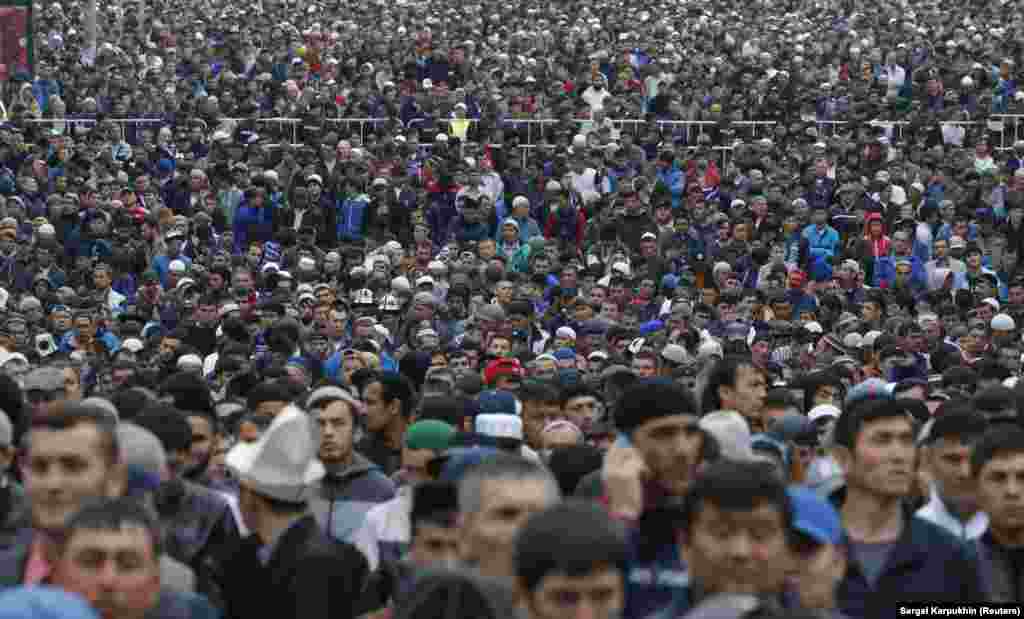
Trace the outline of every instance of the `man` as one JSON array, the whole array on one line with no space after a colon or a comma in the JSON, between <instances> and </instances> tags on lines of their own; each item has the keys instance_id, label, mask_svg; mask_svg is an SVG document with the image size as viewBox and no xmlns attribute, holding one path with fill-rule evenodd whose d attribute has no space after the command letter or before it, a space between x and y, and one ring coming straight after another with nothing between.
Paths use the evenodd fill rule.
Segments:
<instances>
[{"instance_id":1,"label":"man","mask_svg":"<svg viewBox=\"0 0 1024 619\"><path fill-rule=\"evenodd\" d=\"M147 509L133 499L121 498L90 503L70 518L64 528L64 533L56 542L51 583L83 597L106 619L213 619L220 616L206 599L195 594L162 588L160 564L160 527Z\"/></svg>"},{"instance_id":2,"label":"man","mask_svg":"<svg viewBox=\"0 0 1024 619\"><path fill-rule=\"evenodd\" d=\"M961 543L941 527L908 513L905 506L916 476L915 422L904 401L885 399L860 401L844 410L833 430L833 455L845 474L846 486L834 492L830 498L840 511L851 545L850 566L837 594L840 610L851 617L873 617L897 598L901 603L958 604L980 601L984 597L976 563Z\"/></svg>"},{"instance_id":3,"label":"man","mask_svg":"<svg viewBox=\"0 0 1024 619\"><path fill-rule=\"evenodd\" d=\"M86 503L101 497L113 498L122 494L124 487L124 472L120 462L114 423L110 417L91 407L62 402L47 411L34 415L27 438L23 471L26 494L30 504L31 527L17 530L0 544L0 588L45 583L52 574L53 566L50 560L55 543L64 532L65 522Z\"/></svg>"},{"instance_id":4,"label":"man","mask_svg":"<svg viewBox=\"0 0 1024 619\"><path fill-rule=\"evenodd\" d=\"M514 455L500 454L471 467L458 482L459 530L458 550L460 561L478 570L482 575L497 578L511 578L515 577L514 548L515 536L530 516L560 501L560 490L554 478L541 464Z\"/></svg>"},{"instance_id":5,"label":"man","mask_svg":"<svg viewBox=\"0 0 1024 619\"><path fill-rule=\"evenodd\" d=\"M518 391L517 395L522 404L521 418L523 422L523 431L525 444L536 452L543 449L542 432L547 425L559 417L561 410L558 390L549 382L537 380L529 380L524 382Z\"/></svg>"},{"instance_id":6,"label":"man","mask_svg":"<svg viewBox=\"0 0 1024 619\"><path fill-rule=\"evenodd\" d=\"M988 428L988 422L981 413L969 409L965 411L949 411L929 422L922 434L922 460L932 481L929 502L916 512L917 516L942 527L962 541L978 539L988 529L988 516L979 510L975 482L970 471L970 456L972 444L983 436Z\"/></svg>"},{"instance_id":7,"label":"man","mask_svg":"<svg viewBox=\"0 0 1024 619\"><path fill-rule=\"evenodd\" d=\"M363 398L365 405L365 419L367 434L356 446L356 450L378 466L387 476L392 474L400 467L402 439L416 405L414 388L405 376L394 372L381 372L363 386Z\"/></svg>"},{"instance_id":8,"label":"man","mask_svg":"<svg viewBox=\"0 0 1024 619\"><path fill-rule=\"evenodd\" d=\"M703 411L706 413L719 410L730 410L738 412L746 419L753 433L764 432L766 428L762 415L762 410L767 391L767 383L764 373L753 364L749 358L739 357L728 357L717 362L710 370L702 397Z\"/></svg>"},{"instance_id":9,"label":"man","mask_svg":"<svg viewBox=\"0 0 1024 619\"><path fill-rule=\"evenodd\" d=\"M793 561L791 567L792 582L801 607L838 619L842 616L837 610L836 591L847 570L848 562L846 539L839 514L832 505L814 491L804 487L790 486L787 491L793 517L790 544Z\"/></svg>"},{"instance_id":10,"label":"man","mask_svg":"<svg viewBox=\"0 0 1024 619\"><path fill-rule=\"evenodd\" d=\"M410 425L404 437L401 474L406 484L399 489L397 496L390 500L374 506L367 512L364 525L354 538L354 543L367 555L371 571L377 570L381 563L392 563L404 558L410 543L410 526L409 517L414 488L433 479L428 465L451 446L457 433L456 429L448 423L433 419L425 419Z\"/></svg>"},{"instance_id":11,"label":"man","mask_svg":"<svg viewBox=\"0 0 1024 619\"><path fill-rule=\"evenodd\" d=\"M572 618L617 619L624 609L625 591L625 578L629 549L622 527L598 507L584 503L567 503L555 506L530 518L517 536L515 558L516 584L519 598L530 619L568 619Z\"/></svg>"},{"instance_id":12,"label":"man","mask_svg":"<svg viewBox=\"0 0 1024 619\"><path fill-rule=\"evenodd\" d=\"M1024 596L1024 582L1015 560L1024 544L1024 522L1021 517L1024 494L1021 483L1024 478L1024 433L1019 429L1001 427L998 432L989 432L975 444L971 452L971 478L976 482L979 507L989 516L989 529L975 542L980 561L983 581L986 585L986 601L998 603L1020 603Z\"/></svg>"},{"instance_id":13,"label":"man","mask_svg":"<svg viewBox=\"0 0 1024 619\"><path fill-rule=\"evenodd\" d=\"M600 413L600 402L597 395L584 386L578 384L565 389L561 395L561 402L562 416L570 421L586 433L598 420Z\"/></svg>"},{"instance_id":14,"label":"man","mask_svg":"<svg viewBox=\"0 0 1024 619\"><path fill-rule=\"evenodd\" d=\"M223 586L227 619L246 619L259 616L277 616L351 618L367 577L366 560L354 547L331 539L323 533L304 500L308 487L321 479L326 471L316 458L318 447L314 421L299 409L289 406L273 422L257 442L238 444L227 454L225 464L240 483L239 501L244 523L255 533L241 543L225 564Z\"/></svg>"},{"instance_id":15,"label":"man","mask_svg":"<svg viewBox=\"0 0 1024 619\"><path fill-rule=\"evenodd\" d=\"M584 477L577 489L577 495L601 498L611 514L627 522L636 521L643 512L660 506L667 501L681 499L690 487L699 465L714 445L698 427L698 408L688 392L673 383L636 383L619 398L614 418L621 440L607 452L603 470ZM633 548L632 563L627 573L626 618L645 617L668 604L686 580L686 569L674 544L659 544L647 553L639 552L646 536L638 529L631 533L630 541Z\"/></svg>"},{"instance_id":16,"label":"man","mask_svg":"<svg viewBox=\"0 0 1024 619\"><path fill-rule=\"evenodd\" d=\"M364 524L367 512L376 505L392 499L396 493L394 484L380 469L353 448L358 403L349 393L338 387L328 386L317 390L307 399L306 408L320 429L319 458L326 470L326 475L314 488L311 509L328 536L339 541L351 542Z\"/></svg>"},{"instance_id":17,"label":"man","mask_svg":"<svg viewBox=\"0 0 1024 619\"><path fill-rule=\"evenodd\" d=\"M789 533L793 526L793 515L785 486L780 478L769 468L760 463L723 461L715 464L698 476L686 494L678 521L677 537L679 550L688 567L689 575L688 583L676 591L670 604L653 616L669 618L681 617L708 598L718 595L745 595L757 597L766 607L779 607L790 567Z\"/></svg>"},{"instance_id":18,"label":"man","mask_svg":"<svg viewBox=\"0 0 1024 619\"><path fill-rule=\"evenodd\" d=\"M192 430L182 411L167 404L150 404L140 412L134 423L157 435L168 457L168 465L156 507L165 531L166 550L168 555L189 566L203 579L214 565L240 541L239 528L227 499L218 492L186 480L183 475L190 457Z\"/></svg>"}]
</instances>

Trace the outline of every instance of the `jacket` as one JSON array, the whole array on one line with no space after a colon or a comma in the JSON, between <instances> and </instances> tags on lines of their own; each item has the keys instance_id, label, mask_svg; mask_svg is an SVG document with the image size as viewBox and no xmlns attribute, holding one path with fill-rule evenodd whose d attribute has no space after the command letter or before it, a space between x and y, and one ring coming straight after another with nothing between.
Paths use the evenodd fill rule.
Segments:
<instances>
[{"instance_id":1,"label":"jacket","mask_svg":"<svg viewBox=\"0 0 1024 619\"><path fill-rule=\"evenodd\" d=\"M365 238L370 218L370 211L369 198L363 193L338 200L337 204L336 227L337 240L342 241L361 241Z\"/></svg>"},{"instance_id":2,"label":"jacket","mask_svg":"<svg viewBox=\"0 0 1024 619\"><path fill-rule=\"evenodd\" d=\"M967 542L981 537L988 530L989 520L987 514L983 512L977 512L967 523L963 523L950 512L934 486L931 488L929 501L915 513L916 516L940 526L962 542Z\"/></svg>"},{"instance_id":3,"label":"jacket","mask_svg":"<svg viewBox=\"0 0 1024 619\"><path fill-rule=\"evenodd\" d=\"M996 542L989 530L973 543L980 563L982 579L986 593L986 602L999 603L1019 603L1024 597L1024 552L1018 549L1005 548Z\"/></svg>"},{"instance_id":4,"label":"jacket","mask_svg":"<svg viewBox=\"0 0 1024 619\"><path fill-rule=\"evenodd\" d=\"M395 484L372 462L357 452L351 465L342 471L330 472L316 485L311 502L311 509L317 521L330 538L351 543L359 530L365 525L367 514L372 507L395 498Z\"/></svg>"},{"instance_id":5,"label":"jacket","mask_svg":"<svg viewBox=\"0 0 1024 619\"><path fill-rule=\"evenodd\" d=\"M976 555L941 527L916 516L907 508L903 531L874 586L868 582L857 561L851 561L844 578L838 586L836 597L840 610L851 617L887 617L898 616L898 605L925 604L964 604L984 601L985 596ZM839 510L845 498L845 487L833 493L829 498Z\"/></svg>"},{"instance_id":6,"label":"jacket","mask_svg":"<svg viewBox=\"0 0 1024 619\"><path fill-rule=\"evenodd\" d=\"M379 567L389 562L399 562L404 556L410 543L412 498L412 486L403 486L398 489L396 496L392 499L374 506L367 512L363 526L354 534L352 543L367 557L370 571L377 571Z\"/></svg>"},{"instance_id":7,"label":"jacket","mask_svg":"<svg viewBox=\"0 0 1024 619\"><path fill-rule=\"evenodd\" d=\"M145 619L219 619L221 613L216 609L203 597L193 593L171 590L164 587L161 591L157 605L145 614Z\"/></svg>"},{"instance_id":8,"label":"jacket","mask_svg":"<svg viewBox=\"0 0 1024 619\"><path fill-rule=\"evenodd\" d=\"M255 617L300 617L304 619L349 619L355 616L355 608L364 589L368 574L366 559L351 545L333 540L326 536L312 515L305 515L295 522L281 535L265 565L260 561L259 553L262 543L256 534L240 542L227 557L221 573L227 619L251 619Z\"/></svg>"}]
</instances>

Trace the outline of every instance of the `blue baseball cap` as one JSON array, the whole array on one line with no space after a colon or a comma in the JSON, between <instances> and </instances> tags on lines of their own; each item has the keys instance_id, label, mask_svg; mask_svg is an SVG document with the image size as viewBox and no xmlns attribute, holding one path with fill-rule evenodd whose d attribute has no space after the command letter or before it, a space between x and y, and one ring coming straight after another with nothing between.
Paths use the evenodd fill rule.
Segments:
<instances>
[{"instance_id":1,"label":"blue baseball cap","mask_svg":"<svg viewBox=\"0 0 1024 619\"><path fill-rule=\"evenodd\" d=\"M443 482L456 483L471 469L488 459L502 453L498 448L483 446L473 446L469 447L458 447L450 449L441 456L431 461L431 467L439 465L441 469L437 479Z\"/></svg>"},{"instance_id":2,"label":"blue baseball cap","mask_svg":"<svg viewBox=\"0 0 1024 619\"><path fill-rule=\"evenodd\" d=\"M521 410L521 406L513 393L507 391L497 390L489 390L481 393L478 398L479 410L479 414L500 414L519 415Z\"/></svg>"},{"instance_id":3,"label":"blue baseball cap","mask_svg":"<svg viewBox=\"0 0 1024 619\"><path fill-rule=\"evenodd\" d=\"M820 544L838 545L844 542L845 537L840 516L834 507L830 503L813 491L804 487L792 486L787 489L793 516L792 528L796 531L805 535Z\"/></svg>"}]
</instances>

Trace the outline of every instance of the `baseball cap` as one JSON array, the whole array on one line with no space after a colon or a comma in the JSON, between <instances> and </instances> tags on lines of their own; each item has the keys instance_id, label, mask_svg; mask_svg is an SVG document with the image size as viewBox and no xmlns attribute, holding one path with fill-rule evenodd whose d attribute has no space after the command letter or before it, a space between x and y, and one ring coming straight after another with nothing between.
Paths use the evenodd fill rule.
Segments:
<instances>
[{"instance_id":1,"label":"baseball cap","mask_svg":"<svg viewBox=\"0 0 1024 619\"><path fill-rule=\"evenodd\" d=\"M794 531L805 535L817 543L822 544L838 545L844 542L845 536L839 514L831 504L809 488L791 486L786 490L788 495L793 518L791 526Z\"/></svg>"}]
</instances>

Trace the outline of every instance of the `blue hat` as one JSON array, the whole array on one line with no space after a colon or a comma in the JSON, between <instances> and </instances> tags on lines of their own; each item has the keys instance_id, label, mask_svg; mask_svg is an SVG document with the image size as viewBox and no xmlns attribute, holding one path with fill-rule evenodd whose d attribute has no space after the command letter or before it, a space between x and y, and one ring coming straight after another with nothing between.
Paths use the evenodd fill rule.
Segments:
<instances>
[{"instance_id":1,"label":"blue hat","mask_svg":"<svg viewBox=\"0 0 1024 619\"><path fill-rule=\"evenodd\" d=\"M661 282L662 289L674 290L678 286L679 282L679 277L671 273L667 273L669 274L664 275Z\"/></svg>"},{"instance_id":2,"label":"blue hat","mask_svg":"<svg viewBox=\"0 0 1024 619\"><path fill-rule=\"evenodd\" d=\"M793 516L792 526L794 530L809 537L819 544L828 544L837 545L842 543L845 537L840 516L832 505L813 491L805 487L790 486L787 491Z\"/></svg>"},{"instance_id":3,"label":"blue hat","mask_svg":"<svg viewBox=\"0 0 1024 619\"><path fill-rule=\"evenodd\" d=\"M887 383L881 379L875 378L870 378L853 387L848 393L845 400L845 408L848 409L854 404L863 400L888 400L892 399L892 393Z\"/></svg>"},{"instance_id":4,"label":"blue hat","mask_svg":"<svg viewBox=\"0 0 1024 619\"><path fill-rule=\"evenodd\" d=\"M479 408L479 414L503 414L518 415L520 411L520 405L515 395L510 392L501 390L489 390L481 393L478 398Z\"/></svg>"},{"instance_id":5,"label":"blue hat","mask_svg":"<svg viewBox=\"0 0 1024 619\"><path fill-rule=\"evenodd\" d=\"M568 348L560 348L553 353L554 358L557 360L575 360L577 354L572 349Z\"/></svg>"},{"instance_id":6,"label":"blue hat","mask_svg":"<svg viewBox=\"0 0 1024 619\"><path fill-rule=\"evenodd\" d=\"M659 320L652 320L642 324L639 329L641 335L648 335L663 329L665 324Z\"/></svg>"},{"instance_id":7,"label":"blue hat","mask_svg":"<svg viewBox=\"0 0 1024 619\"><path fill-rule=\"evenodd\" d=\"M99 619L99 614L81 597L58 588L45 586L32 586L9 589L0 596L0 619Z\"/></svg>"},{"instance_id":8,"label":"blue hat","mask_svg":"<svg viewBox=\"0 0 1024 619\"><path fill-rule=\"evenodd\" d=\"M443 482L456 483L463 477L468 470L488 459L501 453L499 449L491 447L472 446L474 447L461 447L450 449L440 458L443 462L438 480Z\"/></svg>"}]
</instances>

